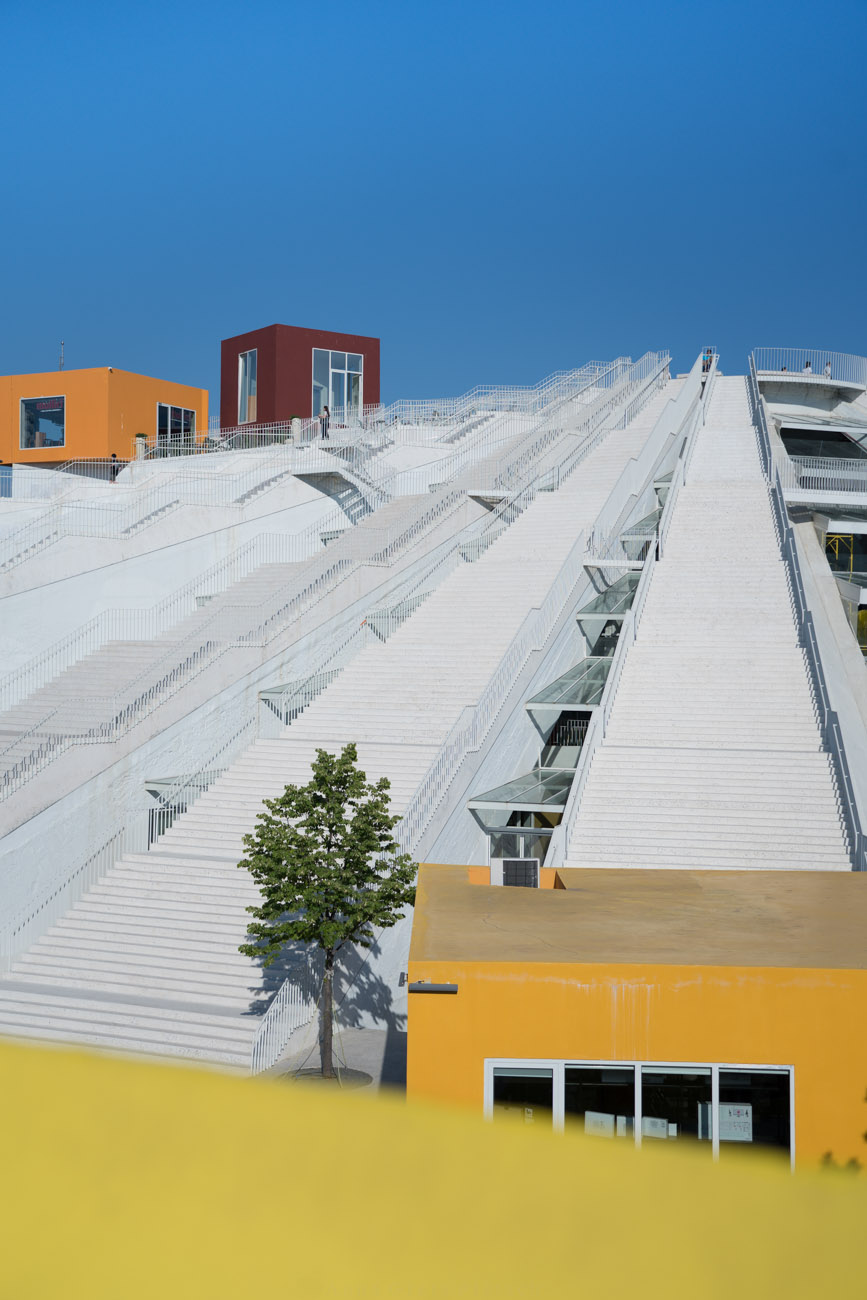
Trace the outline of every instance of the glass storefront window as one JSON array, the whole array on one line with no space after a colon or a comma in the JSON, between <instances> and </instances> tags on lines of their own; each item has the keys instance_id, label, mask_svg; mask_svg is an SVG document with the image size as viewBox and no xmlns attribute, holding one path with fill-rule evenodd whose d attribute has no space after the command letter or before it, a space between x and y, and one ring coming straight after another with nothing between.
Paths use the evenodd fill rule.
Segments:
<instances>
[{"instance_id":1,"label":"glass storefront window","mask_svg":"<svg viewBox=\"0 0 867 1300\"><path fill-rule=\"evenodd\" d=\"M707 1141L711 1139L710 1125L705 1118L709 1116L712 1097L712 1077L710 1068L693 1070L688 1072L644 1066L642 1072L641 1139L680 1139L685 1137Z\"/></svg>"},{"instance_id":2,"label":"glass storefront window","mask_svg":"<svg viewBox=\"0 0 867 1300\"><path fill-rule=\"evenodd\" d=\"M634 1137L635 1072L633 1067L585 1067L567 1066L565 1070L564 1093L564 1116L566 1124L575 1126L588 1135L610 1137Z\"/></svg>"},{"instance_id":3,"label":"glass storefront window","mask_svg":"<svg viewBox=\"0 0 867 1300\"><path fill-rule=\"evenodd\" d=\"M744 1149L752 1145L778 1149L788 1154L790 1147L790 1085L788 1071L748 1071L721 1068L719 1080L719 1138L720 1150Z\"/></svg>"},{"instance_id":4,"label":"glass storefront window","mask_svg":"<svg viewBox=\"0 0 867 1300\"><path fill-rule=\"evenodd\" d=\"M20 424L20 449L34 449L63 447L65 443L65 396L51 396L21 399Z\"/></svg>"},{"instance_id":5,"label":"glass storefront window","mask_svg":"<svg viewBox=\"0 0 867 1300\"><path fill-rule=\"evenodd\" d=\"M329 404L330 380L330 352L322 349L313 349L313 393L312 412L313 416L317 416L321 413L324 406Z\"/></svg>"},{"instance_id":6,"label":"glass storefront window","mask_svg":"<svg viewBox=\"0 0 867 1300\"><path fill-rule=\"evenodd\" d=\"M325 405L329 406L330 414L338 420L346 414L360 415L363 402L363 355L313 348L312 416L320 415Z\"/></svg>"},{"instance_id":7,"label":"glass storefront window","mask_svg":"<svg viewBox=\"0 0 867 1300\"><path fill-rule=\"evenodd\" d=\"M239 399L238 424L255 422L257 417L257 348L239 354L239 374L238 389Z\"/></svg>"},{"instance_id":8,"label":"glass storefront window","mask_svg":"<svg viewBox=\"0 0 867 1300\"><path fill-rule=\"evenodd\" d=\"M739 1067L705 1064L578 1061L527 1061L501 1059L486 1061L486 1112L489 1116L524 1107L551 1110L551 1122L556 1129L574 1129L595 1136L632 1139L636 1143L686 1140L703 1142L709 1154L719 1150L728 1161L736 1151L771 1150L791 1158L794 1137L792 1103L793 1072L789 1067L756 1065Z\"/></svg>"},{"instance_id":9,"label":"glass storefront window","mask_svg":"<svg viewBox=\"0 0 867 1300\"><path fill-rule=\"evenodd\" d=\"M343 410L346 402L346 376L344 371L331 370L331 401L330 406L332 412L339 412Z\"/></svg>"},{"instance_id":10,"label":"glass storefront window","mask_svg":"<svg viewBox=\"0 0 867 1300\"><path fill-rule=\"evenodd\" d=\"M505 1117L524 1124L539 1123L548 1126L552 1124L553 1108L553 1070L549 1068L516 1067L495 1068L493 1083L493 1107L495 1118Z\"/></svg>"},{"instance_id":11,"label":"glass storefront window","mask_svg":"<svg viewBox=\"0 0 867 1300\"><path fill-rule=\"evenodd\" d=\"M157 403L157 449L164 455L171 451L182 452L195 441L196 419L196 411L163 403Z\"/></svg>"}]
</instances>

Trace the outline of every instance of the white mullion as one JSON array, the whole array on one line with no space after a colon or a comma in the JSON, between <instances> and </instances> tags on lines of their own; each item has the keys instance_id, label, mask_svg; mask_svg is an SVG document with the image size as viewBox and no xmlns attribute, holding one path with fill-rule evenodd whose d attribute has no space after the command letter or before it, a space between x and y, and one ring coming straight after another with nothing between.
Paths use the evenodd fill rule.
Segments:
<instances>
[{"instance_id":1,"label":"white mullion","mask_svg":"<svg viewBox=\"0 0 867 1300\"><path fill-rule=\"evenodd\" d=\"M552 1094L553 1126L555 1131L563 1131L565 1126L565 1062L562 1061L553 1065Z\"/></svg>"},{"instance_id":2,"label":"white mullion","mask_svg":"<svg viewBox=\"0 0 867 1300\"><path fill-rule=\"evenodd\" d=\"M641 1147L642 1129L642 1121L641 1117L642 1105L642 1064L637 1061L634 1065L634 1115L633 1119L634 1129L634 1138L636 1147Z\"/></svg>"},{"instance_id":3,"label":"white mullion","mask_svg":"<svg viewBox=\"0 0 867 1300\"><path fill-rule=\"evenodd\" d=\"M711 1066L712 1080L712 1097L711 1101L712 1151L714 1160L719 1159L719 1086L720 1066L716 1064Z\"/></svg>"}]
</instances>

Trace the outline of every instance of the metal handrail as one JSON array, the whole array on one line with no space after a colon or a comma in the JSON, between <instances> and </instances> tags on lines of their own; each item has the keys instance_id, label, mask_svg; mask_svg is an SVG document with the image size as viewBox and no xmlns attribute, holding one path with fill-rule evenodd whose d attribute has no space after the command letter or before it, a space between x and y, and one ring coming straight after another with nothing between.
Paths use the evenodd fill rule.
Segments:
<instances>
[{"instance_id":1,"label":"metal handrail","mask_svg":"<svg viewBox=\"0 0 867 1300\"><path fill-rule=\"evenodd\" d=\"M411 516L382 530L359 526L330 545L311 569L311 560L297 583L270 606L250 605L240 601L203 618L181 643L172 643L161 657L115 696L101 700L89 699L84 719L77 703L49 710L23 736L19 735L4 750L10 762L0 781L0 799L9 797L47 764L74 744L97 744L116 740L230 649L239 646L266 645L309 605L348 576L349 571L364 563L388 565L423 533L462 506L464 497L459 489L442 495L420 514L411 506ZM649 354L632 365L619 383L580 410L581 417L551 431L543 417L541 435L532 431L518 440L500 466L499 477L509 485L534 469L540 448L565 433L603 423L627 400L631 403L668 368L668 354Z\"/></svg>"},{"instance_id":2,"label":"metal handrail","mask_svg":"<svg viewBox=\"0 0 867 1300\"><path fill-rule=\"evenodd\" d=\"M774 460L765 403L760 391L755 356L750 354L748 387L762 466L767 483L773 517L781 555L786 567L790 597L800 644L804 652L812 695L824 747L831 757L841 816L846 830L853 870L867 871L867 843L862 827L847 757L837 714L832 708L815 631L814 621L807 602L794 533L788 516L779 470Z\"/></svg>"},{"instance_id":3,"label":"metal handrail","mask_svg":"<svg viewBox=\"0 0 867 1300\"><path fill-rule=\"evenodd\" d=\"M456 564L481 555L491 540L518 517L547 483L549 471L544 470L515 498L497 509L480 529L473 523L430 563L391 593L389 600L392 605L416 597L421 587L426 587L429 595ZM369 639L373 610L360 626L331 638L320 651L317 670L287 687L277 699L277 711L286 723L305 707L329 684L333 677ZM211 757L193 777L185 778L162 798L165 805L186 800L191 793L206 788L201 781L213 774L219 756L226 756L222 746L220 753ZM608 426L568 452L559 468L564 479L596 445ZM403 617L395 617L379 624L374 634L385 640L403 622ZM637 362L639 381L632 377L631 382L646 382L645 364ZM466 534L473 535L481 544L470 554ZM630 393L629 410L635 404ZM597 410L597 418L607 412Z\"/></svg>"},{"instance_id":4,"label":"metal handrail","mask_svg":"<svg viewBox=\"0 0 867 1300\"><path fill-rule=\"evenodd\" d=\"M696 361L678 398L682 404L680 429L688 422L684 450L677 463L658 523L656 547L651 546L646 555L631 606L623 620L608 675L598 704L594 710L579 756L577 766L560 822L552 834L545 864L555 867L561 865L566 856L569 842L595 753L604 740L628 653L636 638L656 564L662 555L679 493L684 483L687 469L699 428L703 427L715 380L718 358L714 353L710 371L702 385L702 357ZM663 428L669 428L673 413L667 407L657 423ZM657 449L657 459L662 450L652 433L646 445L653 444ZM617 497L622 478L610 496ZM610 541L606 540L604 546L610 551Z\"/></svg>"},{"instance_id":5,"label":"metal handrail","mask_svg":"<svg viewBox=\"0 0 867 1300\"><path fill-rule=\"evenodd\" d=\"M783 491L800 491L812 494L830 493L835 496L848 493L863 495L867 494L867 458L804 457L779 455L777 459L777 469Z\"/></svg>"},{"instance_id":6,"label":"metal handrail","mask_svg":"<svg viewBox=\"0 0 867 1300\"><path fill-rule=\"evenodd\" d=\"M173 460L171 472L161 472L163 461L132 461L107 496L104 484L98 491L98 502L92 498L80 499L81 483L71 485L64 494L51 493L53 504L46 512L0 540L0 571L7 571L68 535L127 538L183 505L243 509L250 494L260 495L287 477L326 470L340 474L355 485L373 508L393 497L428 490L434 466L441 483L456 475L473 459L487 454L515 436L514 410L480 430L479 435L450 457L407 472L369 463L377 448L342 445L339 449L319 443L314 450L310 442L298 447L282 443L269 449L253 467L228 475L185 466L180 471ZM623 358L604 367L591 366L534 390L543 410L580 398L588 389L616 385L632 363Z\"/></svg>"},{"instance_id":7,"label":"metal handrail","mask_svg":"<svg viewBox=\"0 0 867 1300\"><path fill-rule=\"evenodd\" d=\"M115 639L154 639L195 609L195 599L203 593L214 594L249 573L258 563L294 563L308 558L323 547L323 535L348 527L350 522L339 506L298 534L259 535L148 610L108 610L71 632L0 680L0 710L7 709L86 655ZM427 489L428 478L423 467L410 471L393 471L371 486L381 500L393 495L415 495ZM491 430L482 441L437 464L438 475L447 481L466 467L473 457L491 451ZM536 442L528 450L519 442L509 451L510 463L529 459L539 450ZM514 436L514 428L506 428L499 440ZM303 466L307 473L317 467L308 459ZM606 370L606 376L616 373L613 365ZM344 472L341 464L334 471Z\"/></svg>"},{"instance_id":8,"label":"metal handrail","mask_svg":"<svg viewBox=\"0 0 867 1300\"><path fill-rule=\"evenodd\" d=\"M72 866L66 868L0 927L0 973L8 971L15 956L28 948L48 929L63 917L82 895L109 871L123 854L143 847L136 837L135 829L130 833L124 824L118 824L110 831L97 850L74 862Z\"/></svg>"},{"instance_id":9,"label":"metal handrail","mask_svg":"<svg viewBox=\"0 0 867 1300\"><path fill-rule=\"evenodd\" d=\"M867 387L867 357L813 349L755 347L751 354L751 367L756 379L787 373L805 380L827 381L825 374L826 365L830 366L830 380ZM804 367L810 363L810 371L805 374Z\"/></svg>"}]
</instances>

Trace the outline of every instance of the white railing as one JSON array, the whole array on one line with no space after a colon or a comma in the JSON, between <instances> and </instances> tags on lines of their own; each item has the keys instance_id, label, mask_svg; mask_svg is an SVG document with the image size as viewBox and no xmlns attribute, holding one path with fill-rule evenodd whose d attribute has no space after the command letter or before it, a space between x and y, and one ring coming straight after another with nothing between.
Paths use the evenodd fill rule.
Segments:
<instances>
[{"instance_id":1,"label":"white railing","mask_svg":"<svg viewBox=\"0 0 867 1300\"><path fill-rule=\"evenodd\" d=\"M804 651L815 709L824 747L831 759L842 823L846 832L853 870L867 871L867 839L863 831L838 716L832 708L818 646L813 618L807 603L794 534L788 515L779 470L774 460L765 404L760 392L755 357L751 355L748 387L763 470L767 481L773 517L781 554L787 569L790 598L800 643Z\"/></svg>"},{"instance_id":2,"label":"white railing","mask_svg":"<svg viewBox=\"0 0 867 1300\"><path fill-rule=\"evenodd\" d=\"M0 712L10 708L89 654L95 653L112 641L133 640L153 640L170 631L173 626L196 611L200 604L218 595L263 565L301 563L322 551L322 535L343 528L349 530L349 521L342 510L337 508L296 534L259 534L149 609L114 609L103 612L0 679Z\"/></svg>"},{"instance_id":3,"label":"white railing","mask_svg":"<svg viewBox=\"0 0 867 1300\"><path fill-rule=\"evenodd\" d=\"M500 412L536 414L553 401L586 388L615 363L590 362L579 369L554 373L533 386L519 387L480 385L457 398L398 401L389 405L367 405L360 411L356 408L332 408L329 417L329 437L340 442L368 443L371 433L379 439L404 441L402 426L416 427L427 426L434 433L447 429L459 437L466 422ZM206 437L191 443L159 443L155 434L149 436L146 443L148 459L261 448L289 441L297 445L321 439L322 427L319 418L297 416L289 420L225 427L213 422Z\"/></svg>"},{"instance_id":4,"label":"white railing","mask_svg":"<svg viewBox=\"0 0 867 1300\"><path fill-rule=\"evenodd\" d=\"M16 956L27 949L66 914L84 893L109 871L123 853L144 847L135 832L131 835L122 824L114 827L97 850L62 871L27 904L0 928L0 972L7 971Z\"/></svg>"},{"instance_id":5,"label":"white railing","mask_svg":"<svg viewBox=\"0 0 867 1300\"><path fill-rule=\"evenodd\" d=\"M323 980L312 970L306 967L301 974L287 978L282 984L260 1022L252 1045L251 1056L251 1074L258 1074L270 1068L280 1057L292 1033L312 1020L317 1008Z\"/></svg>"},{"instance_id":6,"label":"white railing","mask_svg":"<svg viewBox=\"0 0 867 1300\"><path fill-rule=\"evenodd\" d=\"M175 818L185 812L191 804L210 788L239 752L256 736L258 719L255 713L249 713L239 725L233 709L223 715L218 745L195 773L179 776L167 789L162 791L154 804L148 810L147 849L170 828Z\"/></svg>"},{"instance_id":7,"label":"white railing","mask_svg":"<svg viewBox=\"0 0 867 1300\"><path fill-rule=\"evenodd\" d=\"M481 414L510 411L536 414L562 393L585 387L613 363L589 362L579 369L554 373L533 386L518 387L514 386L480 385L455 398L411 400L399 400L388 405L368 404L360 411L356 408L335 408L330 411L331 428L353 432L377 430L394 425L428 425L435 429L452 426ZM304 438L317 438L321 427L316 417L297 417L292 421L283 421L267 424L234 426L220 429L218 425L211 425L210 440L223 442L233 439L278 439L300 434Z\"/></svg>"},{"instance_id":8,"label":"white railing","mask_svg":"<svg viewBox=\"0 0 867 1300\"><path fill-rule=\"evenodd\" d=\"M261 534L148 610L109 610L75 630L0 680L0 711L5 710L52 679L86 655L94 652L112 640L147 640L159 636L196 609L197 598L217 594L233 583L240 580L261 564L301 562L323 548L323 535L350 528L350 521L342 507L336 507L326 515L297 534ZM395 472L390 479L402 478L408 495L417 495L427 489L428 476L423 468L407 473ZM468 456L462 455L437 464L438 472L448 478L464 466ZM510 455L508 465L527 457L520 445ZM487 439L479 450L484 453L489 450ZM340 473L340 466L330 466Z\"/></svg>"},{"instance_id":9,"label":"white railing","mask_svg":"<svg viewBox=\"0 0 867 1300\"><path fill-rule=\"evenodd\" d=\"M679 392L664 408L638 455L629 462L604 508L600 513L588 538L588 550L592 558L598 562L625 558L620 535L626 530L623 521L628 518L641 498L651 485L667 443L682 437L685 441L684 455L691 454L694 430L704 420L716 372L717 357L713 355L710 373L704 371L704 355L697 359Z\"/></svg>"},{"instance_id":10,"label":"white railing","mask_svg":"<svg viewBox=\"0 0 867 1300\"><path fill-rule=\"evenodd\" d=\"M769 375L796 374L805 379L826 380L826 366L830 368L830 379L867 388L867 358L855 355L812 349L782 348L765 348L755 348L751 356L756 375L759 380ZM805 367L809 364L810 370L805 373Z\"/></svg>"},{"instance_id":11,"label":"white railing","mask_svg":"<svg viewBox=\"0 0 867 1300\"><path fill-rule=\"evenodd\" d=\"M799 491L806 494L823 495L867 494L867 458L859 459L855 458L847 459L828 457L807 457L778 455L777 464L782 488L787 492Z\"/></svg>"},{"instance_id":12,"label":"white railing","mask_svg":"<svg viewBox=\"0 0 867 1300\"><path fill-rule=\"evenodd\" d=\"M710 373L702 389L701 357L694 365L679 397L683 399L680 411L681 426L686 428L686 442L673 473L665 503L659 521L656 547L651 546L644 561L630 610L624 617L609 671L598 706L594 709L580 753L576 770L559 825L553 830L545 864L554 867L563 865L594 756L605 737L628 653L636 638L656 564L662 555L679 493L684 483L699 429L705 424L718 361L714 354ZM607 552L614 548L604 523L602 528L593 530L606 554L603 558L613 558ZM671 412L667 407L659 418L662 429L671 430ZM610 497L620 499L619 484ZM661 448L652 434L648 441ZM627 488L631 471L627 475Z\"/></svg>"},{"instance_id":13,"label":"white railing","mask_svg":"<svg viewBox=\"0 0 867 1300\"><path fill-rule=\"evenodd\" d=\"M201 576L150 610L106 611L0 681L0 708L7 709L110 640L154 639L191 612L210 575ZM232 645L259 643L255 630L249 629L249 608L242 601L233 606L222 606L212 619L203 618L184 643L169 645L161 662L145 671L153 675L155 669L164 690L175 690ZM397 520L389 530L376 532L369 523L334 542L323 559L332 584L340 575L335 562L388 564L418 535L457 507L463 494L451 493L418 516L413 507L408 522ZM127 708L108 708L117 721L107 736L103 726L84 727L78 715L50 710L33 726L31 737L37 758L27 753L8 769L0 797L10 793L37 771L51 753L67 747L62 736L68 731L77 743L103 743L131 725ZM615 388L602 394L572 417L566 431L574 435L598 427L600 437L615 413L630 412L650 384L658 382L667 367L667 354L649 354L630 366ZM211 581L248 572L259 562L295 562L309 557L320 544L328 522L321 519L301 534L282 539L266 537L268 554L258 539L248 544L241 563L233 556L210 571ZM529 430L490 471L491 480L516 489L535 471L541 454L563 435L564 429L545 427L539 435ZM504 524L504 516L515 517L529 502L515 497L494 513L479 544L486 546ZM591 448L582 442L557 469L559 475L566 476ZM151 700L149 687L144 697L137 698L132 713L140 719L141 699ZM347 521L338 509L330 519L337 526ZM26 737L17 737L13 746L20 750ZM316 585L306 593L321 594ZM240 625L246 620L248 626L244 634ZM531 485L530 500L538 489Z\"/></svg>"},{"instance_id":14,"label":"white railing","mask_svg":"<svg viewBox=\"0 0 867 1300\"><path fill-rule=\"evenodd\" d=\"M183 505L242 510L251 496L259 496L295 474L334 473L355 486L372 509L395 496L414 494L428 490L434 472L439 483L447 482L470 463L497 450L519 432L513 418L485 422L478 435L449 457L432 461L409 472L372 462L371 447L342 445L338 457L326 442L300 446L281 442L268 434L267 450L249 468L231 473L197 470L195 460L179 469L173 460L167 472L162 461L132 461L115 484L95 484L85 490L80 476L64 475L66 492L58 492L55 476L39 475L54 503L45 513L0 539L0 572L7 571L69 535L120 539L131 536ZM534 392L543 409L577 399L590 388L617 385L630 366L621 359L607 366L570 372L567 380L547 381Z\"/></svg>"},{"instance_id":15,"label":"white railing","mask_svg":"<svg viewBox=\"0 0 867 1300\"><path fill-rule=\"evenodd\" d=\"M585 537L581 535L572 547L551 588L539 607L529 612L476 705L465 709L446 738L420 786L402 816L396 835L404 852L414 852L466 756L479 750L531 656L543 652L555 627L578 592L587 583L584 569Z\"/></svg>"},{"instance_id":16,"label":"white railing","mask_svg":"<svg viewBox=\"0 0 867 1300\"><path fill-rule=\"evenodd\" d=\"M369 508L376 508L389 500L387 489L373 481L364 471L365 454L336 457L321 448L298 452L291 448L245 470L229 474L187 469L169 474L149 471L144 481L132 478L111 488L102 487L82 497L80 487L70 487L43 514L0 539L0 571L7 571L67 536L121 539L131 537L177 508L195 506L243 511L252 497L258 497L294 475L318 473L337 474L357 489Z\"/></svg>"}]
</instances>

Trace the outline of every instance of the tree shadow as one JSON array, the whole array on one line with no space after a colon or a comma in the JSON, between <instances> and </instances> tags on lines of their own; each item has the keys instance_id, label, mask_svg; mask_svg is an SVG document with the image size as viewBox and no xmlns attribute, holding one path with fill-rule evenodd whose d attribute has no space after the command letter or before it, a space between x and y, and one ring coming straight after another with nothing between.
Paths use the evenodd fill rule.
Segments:
<instances>
[{"instance_id":1,"label":"tree shadow","mask_svg":"<svg viewBox=\"0 0 867 1300\"><path fill-rule=\"evenodd\" d=\"M256 959L259 967L260 988L243 1015L258 1018L265 1014L278 991L286 979L292 978L302 986L310 979L312 988L320 987L323 970L323 957L321 951L312 946L297 942L286 945L279 957L268 966L264 965L263 958Z\"/></svg>"},{"instance_id":2,"label":"tree shadow","mask_svg":"<svg viewBox=\"0 0 867 1300\"><path fill-rule=\"evenodd\" d=\"M389 1031L406 1032L406 1015L395 1010L392 987L374 970L375 960L383 954L380 945L375 942L368 950L349 944L341 951L335 974L334 1002L336 1019L343 1028L381 1027Z\"/></svg>"}]
</instances>

